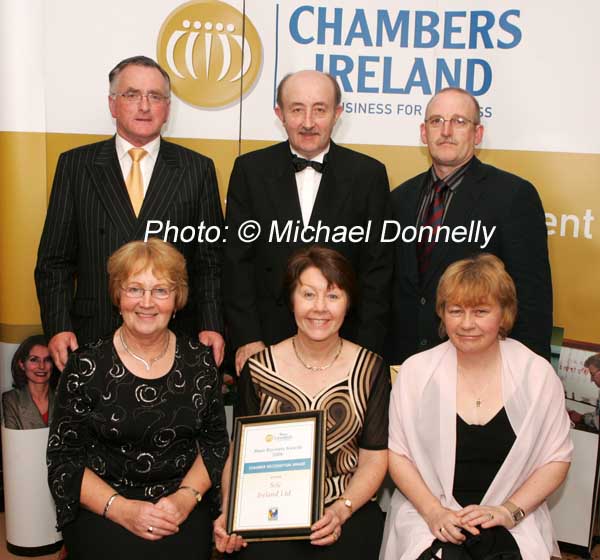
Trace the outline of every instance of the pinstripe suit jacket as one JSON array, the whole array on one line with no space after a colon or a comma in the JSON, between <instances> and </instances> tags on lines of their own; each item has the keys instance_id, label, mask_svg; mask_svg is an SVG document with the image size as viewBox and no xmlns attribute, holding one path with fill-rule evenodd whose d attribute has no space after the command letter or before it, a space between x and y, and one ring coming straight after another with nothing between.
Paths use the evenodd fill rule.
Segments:
<instances>
[{"instance_id":1,"label":"pinstripe suit jacket","mask_svg":"<svg viewBox=\"0 0 600 560\"><path fill-rule=\"evenodd\" d=\"M144 238L148 220L160 220L167 228L167 221L180 229L187 225L222 225L222 214L214 167L211 160L197 153L163 140L140 213L137 219L131 205L118 160L114 138L61 153L55 176L46 219L39 247L35 278L44 331L48 339L60 331L74 331L80 344L95 340L114 331L120 322L118 312L109 299L106 260L114 251L127 242ZM198 243L195 239L188 243L181 242L173 227L165 239L175 244L186 258L190 280L190 300L185 309L178 313L174 329L192 334L202 330L223 331L220 279L221 271L221 247L217 244ZM158 236L164 238L164 230Z\"/></svg>"}]
</instances>

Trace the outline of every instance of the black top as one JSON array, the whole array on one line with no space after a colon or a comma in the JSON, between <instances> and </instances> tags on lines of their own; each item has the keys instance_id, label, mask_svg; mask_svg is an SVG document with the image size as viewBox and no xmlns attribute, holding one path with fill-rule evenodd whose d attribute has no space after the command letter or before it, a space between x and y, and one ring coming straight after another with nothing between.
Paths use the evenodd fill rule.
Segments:
<instances>
[{"instance_id":1,"label":"black top","mask_svg":"<svg viewBox=\"0 0 600 560\"><path fill-rule=\"evenodd\" d=\"M363 348L359 349L353 366L347 376L322 389L319 393L311 397L295 385L279 376L270 347L254 355L246 362L239 380L239 401L235 411L237 416L275 414L294 411L325 410L327 415L326 448L325 503L330 503L342 495L358 465L359 448L374 450L388 449L388 416L390 385L389 370L378 355Z\"/></svg>"},{"instance_id":2,"label":"black top","mask_svg":"<svg viewBox=\"0 0 600 560\"><path fill-rule=\"evenodd\" d=\"M456 448L456 456L453 494L458 503L464 507L473 504L480 504L486 492L509 452L516 438L504 407L486 425L468 425L457 413Z\"/></svg>"},{"instance_id":3,"label":"black top","mask_svg":"<svg viewBox=\"0 0 600 560\"><path fill-rule=\"evenodd\" d=\"M85 346L71 356L61 376L56 394L54 414L50 427L47 455L49 485L56 504L58 529L77 518L82 478L85 466L93 471L118 492L127 498L153 501L174 492L200 452L212 482L212 497L217 500L222 469L228 450L228 443L220 380L210 349L187 337L177 337L174 364L170 371L158 379L149 380L134 376L122 363L110 338Z\"/></svg>"}]
</instances>

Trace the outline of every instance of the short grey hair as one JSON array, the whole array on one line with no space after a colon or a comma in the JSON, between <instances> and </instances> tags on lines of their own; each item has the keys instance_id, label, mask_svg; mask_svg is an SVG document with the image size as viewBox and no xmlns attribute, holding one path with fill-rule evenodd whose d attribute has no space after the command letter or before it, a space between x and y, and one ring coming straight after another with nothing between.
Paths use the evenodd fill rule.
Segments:
<instances>
[{"instance_id":1,"label":"short grey hair","mask_svg":"<svg viewBox=\"0 0 600 560\"><path fill-rule=\"evenodd\" d=\"M108 76L109 82L109 91L111 95L115 93L115 89L118 77L125 68L129 66L140 66L152 68L158 70L165 80L167 87L168 93L170 96L171 86L171 82L168 74L155 60L143 55L132 56L121 61L110 71Z\"/></svg>"},{"instance_id":2,"label":"short grey hair","mask_svg":"<svg viewBox=\"0 0 600 560\"><path fill-rule=\"evenodd\" d=\"M437 96L443 93L448 92L456 92L467 96L472 102L474 106L475 112L475 116L473 120L474 124L478 125L481 123L480 116L480 105L476 98L468 91L462 88L458 87L447 87L438 91L429 101L426 106L425 114L427 118L429 108L431 104Z\"/></svg>"}]
</instances>

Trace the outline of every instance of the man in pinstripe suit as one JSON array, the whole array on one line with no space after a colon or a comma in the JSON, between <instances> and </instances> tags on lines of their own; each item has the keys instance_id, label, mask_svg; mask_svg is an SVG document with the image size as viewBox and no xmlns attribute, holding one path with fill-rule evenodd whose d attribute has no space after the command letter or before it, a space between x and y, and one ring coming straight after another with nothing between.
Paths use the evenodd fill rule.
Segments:
<instances>
[{"instance_id":1,"label":"man in pinstripe suit","mask_svg":"<svg viewBox=\"0 0 600 560\"><path fill-rule=\"evenodd\" d=\"M148 220L158 220L176 227L222 225L222 215L214 167L211 159L161 139L160 131L169 116L170 100L170 80L165 71L152 59L138 56L123 60L109 74L109 108L116 122L116 136L106 141L80 147L61 154L58 163L38 255L35 278L43 326L55 364L62 370L68 357L68 351L114 331L121 321L110 301L107 286L106 260L115 250L129 241L144 238ZM175 330L198 333L200 341L212 347L217 365L222 361L224 349L220 278L221 274L221 251L217 244L177 241L169 237L186 258L190 281L190 301L172 323ZM125 178L131 178L134 165L141 173L139 205L126 187ZM141 160L134 164L134 148L143 148Z\"/></svg>"}]
</instances>

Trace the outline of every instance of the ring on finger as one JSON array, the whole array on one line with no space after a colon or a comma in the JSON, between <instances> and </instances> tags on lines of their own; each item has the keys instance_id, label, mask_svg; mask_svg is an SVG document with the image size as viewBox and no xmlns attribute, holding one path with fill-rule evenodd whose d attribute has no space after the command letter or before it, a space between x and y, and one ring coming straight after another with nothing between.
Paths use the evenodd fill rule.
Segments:
<instances>
[{"instance_id":1,"label":"ring on finger","mask_svg":"<svg viewBox=\"0 0 600 560\"><path fill-rule=\"evenodd\" d=\"M153 526L149 526L147 529L147 532L152 534L154 530Z\"/></svg>"},{"instance_id":2,"label":"ring on finger","mask_svg":"<svg viewBox=\"0 0 600 560\"><path fill-rule=\"evenodd\" d=\"M339 534L337 530L334 530L332 534L334 541L338 541L336 540L339 538Z\"/></svg>"},{"instance_id":3,"label":"ring on finger","mask_svg":"<svg viewBox=\"0 0 600 560\"><path fill-rule=\"evenodd\" d=\"M487 514L489 515L489 519L490 521L494 519L494 515L491 513Z\"/></svg>"},{"instance_id":4,"label":"ring on finger","mask_svg":"<svg viewBox=\"0 0 600 560\"><path fill-rule=\"evenodd\" d=\"M439 530L441 534L442 533L443 534L445 530L444 526L443 528L442 526Z\"/></svg>"}]
</instances>

